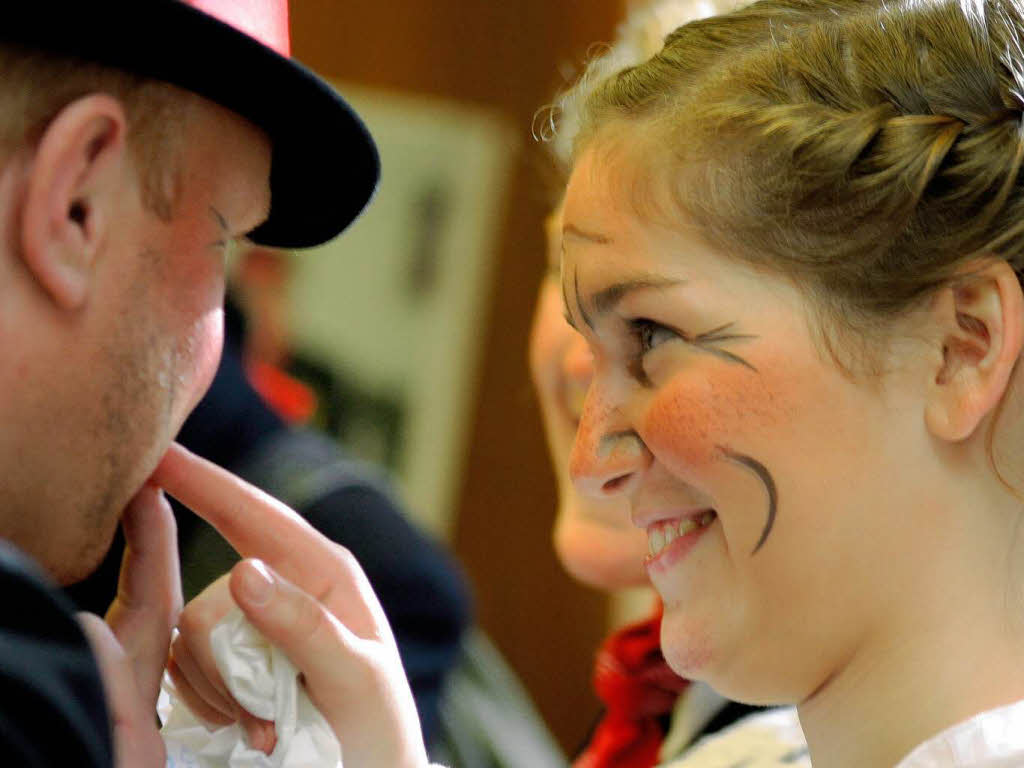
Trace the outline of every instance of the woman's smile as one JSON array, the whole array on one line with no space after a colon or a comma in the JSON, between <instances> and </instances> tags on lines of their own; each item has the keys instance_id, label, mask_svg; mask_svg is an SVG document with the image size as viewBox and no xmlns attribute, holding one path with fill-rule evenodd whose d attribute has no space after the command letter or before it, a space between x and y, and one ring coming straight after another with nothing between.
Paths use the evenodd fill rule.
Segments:
<instances>
[{"instance_id":1,"label":"woman's smile","mask_svg":"<svg viewBox=\"0 0 1024 768\"><path fill-rule=\"evenodd\" d=\"M711 508L671 518L658 520L646 527L649 551L645 564L649 572L655 572L667 570L684 558L717 518L716 512Z\"/></svg>"}]
</instances>

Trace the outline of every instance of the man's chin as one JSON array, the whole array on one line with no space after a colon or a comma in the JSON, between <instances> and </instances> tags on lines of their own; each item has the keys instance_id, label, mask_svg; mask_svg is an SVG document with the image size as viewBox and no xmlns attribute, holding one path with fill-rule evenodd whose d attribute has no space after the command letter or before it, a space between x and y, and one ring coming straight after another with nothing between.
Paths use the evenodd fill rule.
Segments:
<instances>
[{"instance_id":1,"label":"man's chin","mask_svg":"<svg viewBox=\"0 0 1024 768\"><path fill-rule=\"evenodd\" d=\"M110 529L101 535L98 531L79 549L77 556L58 563L46 563L46 569L57 583L62 586L68 586L84 580L94 572L103 561L111 547L120 520L116 519Z\"/></svg>"}]
</instances>

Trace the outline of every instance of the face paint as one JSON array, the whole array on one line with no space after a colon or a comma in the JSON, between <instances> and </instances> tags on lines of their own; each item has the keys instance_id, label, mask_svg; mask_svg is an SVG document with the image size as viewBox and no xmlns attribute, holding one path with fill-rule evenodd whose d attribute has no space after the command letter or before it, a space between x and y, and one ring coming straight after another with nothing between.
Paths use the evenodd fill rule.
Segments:
<instances>
[{"instance_id":1,"label":"face paint","mask_svg":"<svg viewBox=\"0 0 1024 768\"><path fill-rule=\"evenodd\" d=\"M773 478L765 466L751 457L733 453L725 448L721 448L723 454L730 460L753 471L764 485L767 493L768 508L766 522L761 535L750 555L756 554L764 544L773 528L777 511L777 489Z\"/></svg>"},{"instance_id":2,"label":"face paint","mask_svg":"<svg viewBox=\"0 0 1024 768\"><path fill-rule=\"evenodd\" d=\"M588 586L602 590L612 590L650 584L643 565L648 549L647 534L631 524L628 502L623 498L596 500L579 495L568 477L569 455L593 371L593 360L583 337L568 324L567 280L562 281L559 263L561 250L561 211L555 211L547 223L549 269L540 286L530 336L530 365L556 477L559 499L551 536L559 561L569 574ZM608 446L612 450L642 451L635 436L631 443Z\"/></svg>"},{"instance_id":3,"label":"face paint","mask_svg":"<svg viewBox=\"0 0 1024 768\"><path fill-rule=\"evenodd\" d=\"M704 484L708 472L736 486L748 482L734 476L736 469L755 478L763 489L759 506L764 515L759 536L748 550L752 556L764 546L775 524L779 507L777 485L765 461L749 454L744 447L761 443L762 436L783 421L776 398L766 385L765 378L748 362L735 363L730 359L723 359L723 364L708 362L700 368L704 375L682 371L658 388L646 413L640 434L652 451L674 474L697 485ZM774 367L768 366L769 375L775 371Z\"/></svg>"},{"instance_id":4,"label":"face paint","mask_svg":"<svg viewBox=\"0 0 1024 768\"><path fill-rule=\"evenodd\" d=\"M577 308L584 323L588 328L593 329L593 322L582 301L579 286L579 275L578 270L574 270L573 276L574 288L574 296Z\"/></svg>"},{"instance_id":5,"label":"face paint","mask_svg":"<svg viewBox=\"0 0 1024 768\"><path fill-rule=\"evenodd\" d=\"M711 354L717 355L727 361L744 366L756 372L756 367L739 355L720 346L730 342L754 340L758 337L754 335L730 333L734 323L728 323L710 331L699 335L694 340L694 344Z\"/></svg>"},{"instance_id":6,"label":"face paint","mask_svg":"<svg viewBox=\"0 0 1024 768\"><path fill-rule=\"evenodd\" d=\"M595 358L594 375L572 456L572 481L583 495L628 501L633 521L648 533L649 575L665 606L662 640L666 658L678 672L707 681L724 694L753 701L799 701L817 691L859 646L866 623L880 618L869 595L892 595L889 583L906 540L916 541L929 524L906 513L927 506L931 492L905 471L907 458L933 450L922 428L916 390L895 380L892 388L853 380L823 353L815 336L816 309L791 279L743 263L703 240L682 212L671 228L643 219L601 169L599 155L583 153L566 194L563 264L566 294L578 293L596 327L584 331ZM571 236L570 229L601 234L602 238ZM917 563L907 578L916 579L923 570Z\"/></svg>"}]
</instances>

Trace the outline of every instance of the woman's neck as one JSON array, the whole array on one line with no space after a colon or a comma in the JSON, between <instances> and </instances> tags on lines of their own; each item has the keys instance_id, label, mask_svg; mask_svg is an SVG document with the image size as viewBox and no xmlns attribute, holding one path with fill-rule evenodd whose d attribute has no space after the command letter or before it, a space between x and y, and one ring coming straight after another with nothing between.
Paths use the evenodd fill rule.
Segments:
<instances>
[{"instance_id":1,"label":"woman's neck","mask_svg":"<svg viewBox=\"0 0 1024 768\"><path fill-rule=\"evenodd\" d=\"M893 583L893 593L883 598L889 612L853 646L847 660L798 709L815 768L857 768L893 765L930 737L976 714L1024 698L1024 597L1018 587L1021 569L1014 522L1012 534L986 545L983 537L971 537L969 526L933 533L934 542L947 535L946 547L933 549L917 583ZM1000 514L992 511L975 509L971 515Z\"/></svg>"}]
</instances>

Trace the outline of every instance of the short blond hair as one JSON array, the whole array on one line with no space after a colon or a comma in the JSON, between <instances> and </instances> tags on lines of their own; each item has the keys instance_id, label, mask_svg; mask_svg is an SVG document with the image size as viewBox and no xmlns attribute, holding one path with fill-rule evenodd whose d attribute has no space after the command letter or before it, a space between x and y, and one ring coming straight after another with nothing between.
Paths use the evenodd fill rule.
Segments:
<instances>
[{"instance_id":1,"label":"short blond hair","mask_svg":"<svg viewBox=\"0 0 1024 768\"><path fill-rule=\"evenodd\" d=\"M171 218L179 190L178 163L182 149L188 102L196 97L188 91L126 71L70 57L66 57L3 43L0 47L0 152L5 159L21 146L38 142L51 120L69 103L90 93L103 92L117 98L125 108L129 125L128 142L138 164L143 201L149 210L164 219Z\"/></svg>"}]
</instances>

